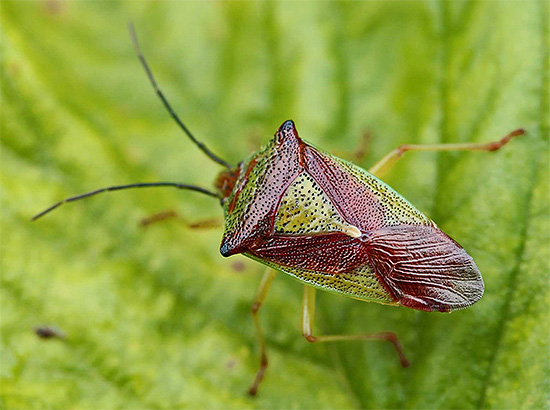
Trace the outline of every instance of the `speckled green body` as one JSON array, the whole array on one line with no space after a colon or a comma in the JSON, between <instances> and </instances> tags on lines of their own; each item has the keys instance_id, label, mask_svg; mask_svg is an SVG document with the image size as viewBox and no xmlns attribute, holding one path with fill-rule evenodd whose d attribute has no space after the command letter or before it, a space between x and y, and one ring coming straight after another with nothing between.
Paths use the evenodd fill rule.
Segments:
<instances>
[{"instance_id":1,"label":"speckled green body","mask_svg":"<svg viewBox=\"0 0 550 410\"><path fill-rule=\"evenodd\" d=\"M332 232L348 232L354 228L342 218L328 196L309 175L302 173L289 185L281 200L275 219L275 232L292 235L313 234ZM294 268L259 258L250 253L244 252L243 254L261 263L288 274L305 283L324 290L342 294L359 299L391 304L393 300L375 276L372 268L366 264L351 271L337 275L300 268ZM264 147L253 154L241 164L237 187L243 186L239 200L233 210L229 213L229 205L235 196L236 191L225 201L223 207L225 219L224 237L234 235L248 215L258 195L258 187L266 182L264 177L267 169L277 157L275 137ZM436 225L391 187L363 169L350 162L336 157L324 151L317 149L363 183L368 186L383 207L387 216L386 223L396 225L404 223L412 224ZM256 163L252 170L246 175L252 161Z\"/></svg>"},{"instance_id":2,"label":"speckled green body","mask_svg":"<svg viewBox=\"0 0 550 410\"><path fill-rule=\"evenodd\" d=\"M224 199L225 229L220 252L225 256L241 253L266 265L288 274L309 285L355 298L387 304L400 304L422 310L452 310L468 306L480 297L483 291L483 282L475 264L459 245L438 229L434 223L389 186L365 170L316 148L299 138L292 122L286 122L267 145L239 165L238 176L231 193ZM419 274L414 273L414 263L418 263Z\"/></svg>"}]
</instances>

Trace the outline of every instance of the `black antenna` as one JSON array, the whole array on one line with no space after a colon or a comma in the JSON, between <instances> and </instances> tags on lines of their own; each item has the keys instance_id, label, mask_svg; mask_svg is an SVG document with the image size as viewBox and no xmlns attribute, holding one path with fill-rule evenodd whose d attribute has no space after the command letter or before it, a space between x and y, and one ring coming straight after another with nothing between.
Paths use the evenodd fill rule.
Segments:
<instances>
[{"instance_id":1,"label":"black antenna","mask_svg":"<svg viewBox=\"0 0 550 410\"><path fill-rule=\"evenodd\" d=\"M65 203L71 202L87 198L104 192L121 190L133 188L163 187L174 187L180 189L184 189L202 193L206 195L221 199L220 195L198 186L183 184L168 182L158 182L154 183L139 183L115 186L106 187L82 194L76 196L70 197L58 202L31 218L32 222L47 214Z\"/></svg>"},{"instance_id":2,"label":"black antenna","mask_svg":"<svg viewBox=\"0 0 550 410\"><path fill-rule=\"evenodd\" d=\"M192 141L196 145L211 159L221 165L231 170L231 165L213 153L201 142L196 139L180 119L171 106L161 90L158 86L150 68L141 50L135 30L132 22L128 22L128 27L133 45L136 53L150 81L156 92L156 93L171 116Z\"/></svg>"}]
</instances>

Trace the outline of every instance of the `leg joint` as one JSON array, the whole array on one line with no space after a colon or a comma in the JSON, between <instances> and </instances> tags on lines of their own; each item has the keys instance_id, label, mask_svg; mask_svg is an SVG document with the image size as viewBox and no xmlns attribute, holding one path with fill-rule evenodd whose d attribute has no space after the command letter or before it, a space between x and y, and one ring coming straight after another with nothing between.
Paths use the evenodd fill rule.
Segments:
<instances>
[{"instance_id":1,"label":"leg joint","mask_svg":"<svg viewBox=\"0 0 550 410\"><path fill-rule=\"evenodd\" d=\"M307 341L311 343L314 343L318 341L318 338L310 334L303 334L303 336L306 340Z\"/></svg>"},{"instance_id":2,"label":"leg joint","mask_svg":"<svg viewBox=\"0 0 550 410\"><path fill-rule=\"evenodd\" d=\"M508 141L504 141L502 140L500 141L492 142L488 144L487 145L487 150L491 152L497 151L499 149Z\"/></svg>"},{"instance_id":3,"label":"leg joint","mask_svg":"<svg viewBox=\"0 0 550 410\"><path fill-rule=\"evenodd\" d=\"M380 332L380 335L386 340L394 344L399 343L398 340L397 335L393 332Z\"/></svg>"},{"instance_id":4,"label":"leg joint","mask_svg":"<svg viewBox=\"0 0 550 410\"><path fill-rule=\"evenodd\" d=\"M408 144L402 144L395 149L396 156L399 158L403 156L405 152L410 150L410 145Z\"/></svg>"}]
</instances>

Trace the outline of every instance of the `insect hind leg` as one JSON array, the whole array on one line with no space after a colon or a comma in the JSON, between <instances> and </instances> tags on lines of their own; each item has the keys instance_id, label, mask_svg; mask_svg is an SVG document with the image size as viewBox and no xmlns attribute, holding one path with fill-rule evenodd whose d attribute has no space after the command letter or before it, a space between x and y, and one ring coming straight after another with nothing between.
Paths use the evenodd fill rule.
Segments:
<instances>
[{"instance_id":1,"label":"insect hind leg","mask_svg":"<svg viewBox=\"0 0 550 410\"><path fill-rule=\"evenodd\" d=\"M496 151L508 143L512 138L526 134L524 129L518 129L511 132L499 140L486 143L467 143L445 144L430 144L424 145L408 144L402 145L390 152L379 161L372 166L369 170L370 173L378 177L383 176L406 152L415 151Z\"/></svg>"},{"instance_id":2,"label":"insect hind leg","mask_svg":"<svg viewBox=\"0 0 550 410\"><path fill-rule=\"evenodd\" d=\"M399 357L402 367L409 367L410 365L402 350L402 346L394 332L387 332L371 333L356 335L335 335L313 336L313 328L315 308L315 288L305 284L302 309L302 334L307 341L312 343L323 342L349 341L354 340L372 340L387 341L392 343Z\"/></svg>"}]
</instances>

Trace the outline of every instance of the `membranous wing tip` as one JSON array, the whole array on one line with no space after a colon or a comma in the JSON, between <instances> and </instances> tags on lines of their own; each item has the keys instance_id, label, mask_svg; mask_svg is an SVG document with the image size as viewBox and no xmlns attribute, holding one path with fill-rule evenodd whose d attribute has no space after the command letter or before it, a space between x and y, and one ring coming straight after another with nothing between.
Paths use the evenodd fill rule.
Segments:
<instances>
[{"instance_id":1,"label":"membranous wing tip","mask_svg":"<svg viewBox=\"0 0 550 410\"><path fill-rule=\"evenodd\" d=\"M369 262L378 278L399 304L415 309L428 311L437 310L444 312L465 308L478 301L483 296L484 286L480 272L472 258L460 245L438 228L422 225L401 225L382 228L372 233L366 243Z\"/></svg>"}]
</instances>

